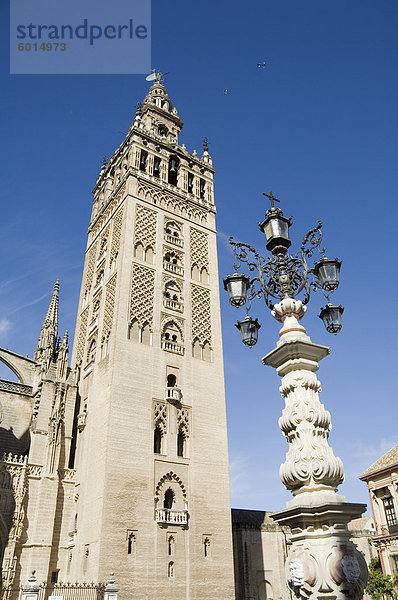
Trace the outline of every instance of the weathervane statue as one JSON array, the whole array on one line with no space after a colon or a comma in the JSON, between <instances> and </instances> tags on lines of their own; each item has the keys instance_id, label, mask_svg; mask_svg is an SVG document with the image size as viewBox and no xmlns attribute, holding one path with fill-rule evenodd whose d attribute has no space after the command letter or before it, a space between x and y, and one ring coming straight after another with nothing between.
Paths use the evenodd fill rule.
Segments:
<instances>
[{"instance_id":1,"label":"weathervane statue","mask_svg":"<svg viewBox=\"0 0 398 600\"><path fill-rule=\"evenodd\" d=\"M274 203L279 201L271 192L267 195L271 204L260 227L266 238L266 247L273 255L267 259L259 255L253 246L230 239L236 259L235 273L223 281L232 305L238 307L257 298L263 297L274 318L283 324L276 347L263 358L263 363L275 368L282 379L280 391L286 404L278 423L289 444L285 462L280 467L281 480L293 496L284 509L273 514L272 518L282 525L290 526L290 545L285 565L287 582L297 598L316 600L361 600L367 580L367 567L364 558L351 541L347 523L364 512L367 505L348 503L336 490L344 479L343 461L336 457L328 443L331 420L330 414L318 398L322 387L315 374L319 366L318 362L329 354L329 348L312 342L300 322L305 313L312 291L322 290L329 301L320 314L328 332L336 334L341 328L342 307L331 304L329 295L338 288L341 261L327 259L322 244L321 222L307 233L302 242L299 253L288 255L290 245L289 228L292 223ZM248 315L237 325L244 343L250 347L256 343L260 324ZM251 278L236 271L242 264L246 264L250 272L256 274ZM308 263L316 250L322 255L312 268Z\"/></svg>"}]
</instances>

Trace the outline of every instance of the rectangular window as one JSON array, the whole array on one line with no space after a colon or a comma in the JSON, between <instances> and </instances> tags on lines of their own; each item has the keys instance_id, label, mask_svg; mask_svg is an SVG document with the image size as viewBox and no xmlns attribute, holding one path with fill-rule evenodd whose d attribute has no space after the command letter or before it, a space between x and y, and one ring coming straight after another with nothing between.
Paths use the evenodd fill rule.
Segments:
<instances>
[{"instance_id":1,"label":"rectangular window","mask_svg":"<svg viewBox=\"0 0 398 600\"><path fill-rule=\"evenodd\" d=\"M205 198L205 182L201 177L200 182L200 198L203 199Z\"/></svg>"},{"instance_id":2,"label":"rectangular window","mask_svg":"<svg viewBox=\"0 0 398 600\"><path fill-rule=\"evenodd\" d=\"M398 523L394 506L393 499L391 496L390 497L384 498L383 501L388 527L398 525Z\"/></svg>"},{"instance_id":3,"label":"rectangular window","mask_svg":"<svg viewBox=\"0 0 398 600\"><path fill-rule=\"evenodd\" d=\"M391 557L392 569L394 573L398 573L398 554L396 555L391 555Z\"/></svg>"},{"instance_id":4,"label":"rectangular window","mask_svg":"<svg viewBox=\"0 0 398 600\"><path fill-rule=\"evenodd\" d=\"M51 572L51 583L58 583L58 578L59 570L58 570Z\"/></svg>"},{"instance_id":5,"label":"rectangular window","mask_svg":"<svg viewBox=\"0 0 398 600\"><path fill-rule=\"evenodd\" d=\"M189 193L193 193L193 183L194 177L192 173L188 172L188 191Z\"/></svg>"},{"instance_id":6,"label":"rectangular window","mask_svg":"<svg viewBox=\"0 0 398 600\"><path fill-rule=\"evenodd\" d=\"M154 177L157 177L157 179L160 175L160 158L155 156L154 158L153 173Z\"/></svg>"}]
</instances>

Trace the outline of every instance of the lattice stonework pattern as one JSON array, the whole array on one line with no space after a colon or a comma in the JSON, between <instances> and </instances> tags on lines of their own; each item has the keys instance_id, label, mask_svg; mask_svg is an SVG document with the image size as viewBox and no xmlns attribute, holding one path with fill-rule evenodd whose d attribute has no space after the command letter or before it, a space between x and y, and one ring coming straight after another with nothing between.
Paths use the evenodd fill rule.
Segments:
<instances>
[{"instance_id":1,"label":"lattice stonework pattern","mask_svg":"<svg viewBox=\"0 0 398 600\"><path fill-rule=\"evenodd\" d=\"M112 258L118 254L120 246L121 233L123 218L123 206L115 216L113 220L112 238L111 247L111 256Z\"/></svg>"},{"instance_id":2,"label":"lattice stonework pattern","mask_svg":"<svg viewBox=\"0 0 398 600\"><path fill-rule=\"evenodd\" d=\"M134 244L141 243L144 248L151 246L155 251L156 235L156 224L157 216L156 212L139 205L137 205L136 210L135 235Z\"/></svg>"},{"instance_id":3,"label":"lattice stonework pattern","mask_svg":"<svg viewBox=\"0 0 398 600\"><path fill-rule=\"evenodd\" d=\"M141 327L147 322L152 330L154 293L154 287L155 271L147 267L133 263L132 276L132 283L130 305L130 323L132 323L135 319L140 327Z\"/></svg>"},{"instance_id":4,"label":"lattice stonework pattern","mask_svg":"<svg viewBox=\"0 0 398 600\"><path fill-rule=\"evenodd\" d=\"M208 235L204 232L203 232L191 227L190 230L190 245L191 263L191 267L196 264L199 269L205 268L209 271L208 244Z\"/></svg>"},{"instance_id":5,"label":"lattice stonework pattern","mask_svg":"<svg viewBox=\"0 0 398 600\"><path fill-rule=\"evenodd\" d=\"M166 403L156 401L154 404L153 423L154 429L158 426L163 434L167 433L168 415L167 407Z\"/></svg>"},{"instance_id":6,"label":"lattice stonework pattern","mask_svg":"<svg viewBox=\"0 0 398 600\"><path fill-rule=\"evenodd\" d=\"M115 295L117 279L117 275L115 274L106 285L105 305L104 314L103 335L107 334L111 331L112 325L113 316L115 299Z\"/></svg>"},{"instance_id":7,"label":"lattice stonework pattern","mask_svg":"<svg viewBox=\"0 0 398 600\"><path fill-rule=\"evenodd\" d=\"M177 412L177 431L182 430L185 436L185 437L189 437L191 428L190 421L191 421L190 416L190 409L185 407L181 407Z\"/></svg>"},{"instance_id":8,"label":"lattice stonework pattern","mask_svg":"<svg viewBox=\"0 0 398 600\"><path fill-rule=\"evenodd\" d=\"M194 285L191 286L192 296L192 340L198 339L199 343L202 344L207 341L211 345L211 320L210 297L210 291L201 287Z\"/></svg>"},{"instance_id":9,"label":"lattice stonework pattern","mask_svg":"<svg viewBox=\"0 0 398 600\"><path fill-rule=\"evenodd\" d=\"M77 350L76 359L77 363L80 363L84 354L85 343L86 339L87 326L89 310L88 307L81 313L80 322L80 327L78 341L78 346Z\"/></svg>"},{"instance_id":10,"label":"lattice stonework pattern","mask_svg":"<svg viewBox=\"0 0 398 600\"><path fill-rule=\"evenodd\" d=\"M86 283L85 287L90 288L92 284L94 275L96 255L97 251L97 241L90 249L87 254L87 266Z\"/></svg>"}]
</instances>

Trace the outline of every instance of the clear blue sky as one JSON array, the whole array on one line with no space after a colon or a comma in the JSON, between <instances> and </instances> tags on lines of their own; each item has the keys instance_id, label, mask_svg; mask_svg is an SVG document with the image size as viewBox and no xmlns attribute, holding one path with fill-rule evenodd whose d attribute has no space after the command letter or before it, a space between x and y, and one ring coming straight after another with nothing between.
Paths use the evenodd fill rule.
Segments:
<instances>
[{"instance_id":1,"label":"clear blue sky","mask_svg":"<svg viewBox=\"0 0 398 600\"><path fill-rule=\"evenodd\" d=\"M293 239L297 241L321 218L324 223L324 238L329 256L343 259L341 286L335 296L345 307L343 331L336 337L328 335L317 315L323 300L319 293L313 298L304 322L313 341L331 346L332 354L321 363L322 400L332 414L331 445L344 462L347 482L341 488L349 501L367 501L366 485L358 480L359 473L398 441L396 388L397 340L396 296L397 148L397 47L398 3L388 0L281 1L257 0L248 3L205 0L198 2L152 0L152 66L169 72L166 87L185 124L180 140L192 151L206 135L216 168L220 277L231 271L232 257L225 241L229 234L264 249L263 237L256 224L264 217L265 205L261 192L271 190L282 200L286 215L294 214ZM9 76L7 3L1 3L2 50L1 89L2 151L0 244L2 255L2 280L0 284L0 344L21 353L32 355L55 278L61 279L61 328L73 332L93 189L103 155L111 156L135 115L134 105L145 96L148 86L143 76ZM222 310L227 404L233 507L279 510L289 498L279 479L278 470L288 446L276 424L283 406L276 372L261 364L261 357L275 346L278 328L261 301L252 311L262 324L259 343L251 352L242 345L233 323L244 314L230 307L222 292ZM257 62L267 60L267 69L258 69Z\"/></svg>"}]
</instances>

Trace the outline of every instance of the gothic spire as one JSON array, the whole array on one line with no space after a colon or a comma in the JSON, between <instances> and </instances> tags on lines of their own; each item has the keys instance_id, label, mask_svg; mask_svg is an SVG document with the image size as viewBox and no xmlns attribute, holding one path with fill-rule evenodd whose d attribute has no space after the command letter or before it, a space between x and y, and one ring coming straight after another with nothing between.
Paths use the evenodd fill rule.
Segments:
<instances>
[{"instance_id":1,"label":"gothic spire","mask_svg":"<svg viewBox=\"0 0 398 600\"><path fill-rule=\"evenodd\" d=\"M58 314L59 292L59 281L57 280L55 284L52 296L45 319L44 319L34 356L34 360L39 361L43 358L47 359L52 357L56 347L58 331Z\"/></svg>"}]
</instances>

